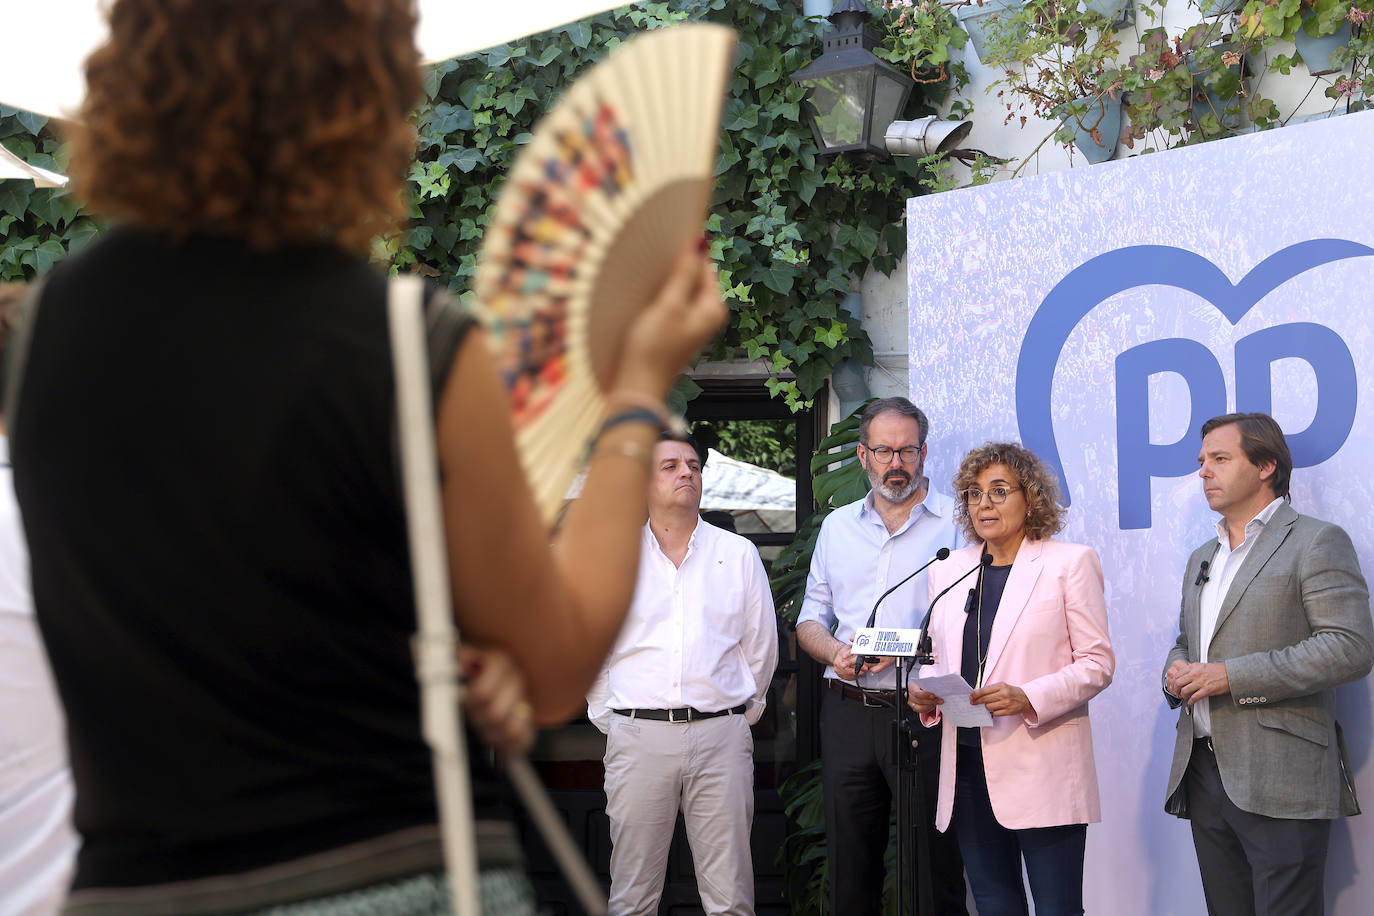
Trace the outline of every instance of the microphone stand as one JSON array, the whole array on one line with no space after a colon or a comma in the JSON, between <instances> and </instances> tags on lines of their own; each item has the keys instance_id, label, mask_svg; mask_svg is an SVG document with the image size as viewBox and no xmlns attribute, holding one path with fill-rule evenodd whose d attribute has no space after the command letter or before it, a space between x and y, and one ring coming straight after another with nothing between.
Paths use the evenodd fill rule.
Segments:
<instances>
[{"instance_id":1,"label":"microphone stand","mask_svg":"<svg viewBox=\"0 0 1374 916\"><path fill-rule=\"evenodd\" d=\"M917 890L916 911L919 916L931 916L934 912L933 893L926 817L927 809L919 769L917 752L919 741L911 724L905 701L905 685L911 671L907 657L898 656L896 664L897 682L901 686L896 692L894 716L895 761L897 769L897 829L896 854L896 911L899 916L908 916L904 904L906 838L914 832L916 843Z\"/></svg>"},{"instance_id":2,"label":"microphone stand","mask_svg":"<svg viewBox=\"0 0 1374 916\"><path fill-rule=\"evenodd\" d=\"M902 906L902 867L905 835L919 822L923 828L916 832L918 883L918 914L925 916L934 912L928 826L925 819L926 805L922 782L919 777L918 741L906 715L906 704L899 699L896 717L896 730L898 771L897 900L897 916L905 916ZM914 659L915 665L925 666L934 664L933 643L929 634L929 626L935 605L956 586L970 575L992 564L992 555L984 552L978 565L961 575L949 586L942 590L931 603L921 623L921 634ZM900 698L904 696L908 677L913 669L905 665L906 659L899 656L897 666ZM910 778L914 792L914 805L908 807L905 797L906 778Z\"/></svg>"},{"instance_id":3,"label":"microphone stand","mask_svg":"<svg viewBox=\"0 0 1374 916\"><path fill-rule=\"evenodd\" d=\"M915 811L907 799L907 780L914 774L916 738L910 727L905 702L905 678L909 673L905 656L897 656L894 698L894 763L896 770L897 831L895 884L896 892L896 911L899 916L908 916L904 908L905 866L905 837L925 812L924 798L919 779L915 779ZM929 857L925 832L918 834L918 872L920 879L918 913L927 916L933 913L933 897L930 886ZM866 628L874 627L877 611L883 600L907 582L936 562L948 558L950 549L942 546L933 558L883 593L875 603ZM876 662L876 657L860 656L855 665L855 684L863 667Z\"/></svg>"}]
</instances>

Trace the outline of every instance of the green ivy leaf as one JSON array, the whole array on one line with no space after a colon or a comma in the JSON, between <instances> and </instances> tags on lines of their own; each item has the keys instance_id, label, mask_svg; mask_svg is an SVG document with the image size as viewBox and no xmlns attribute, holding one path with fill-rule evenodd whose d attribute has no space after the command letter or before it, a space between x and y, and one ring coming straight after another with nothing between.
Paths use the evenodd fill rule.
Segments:
<instances>
[{"instance_id":1,"label":"green ivy leaf","mask_svg":"<svg viewBox=\"0 0 1374 916\"><path fill-rule=\"evenodd\" d=\"M828 329L818 327L815 333L815 341L829 348L834 349L840 346L846 336L847 325L837 320L832 320Z\"/></svg>"},{"instance_id":2,"label":"green ivy leaf","mask_svg":"<svg viewBox=\"0 0 1374 916\"><path fill-rule=\"evenodd\" d=\"M676 415L681 416L687 412L687 404L701 393L702 389L696 382L686 375L681 375L676 381L668 393L666 399L666 405L670 411Z\"/></svg>"},{"instance_id":3,"label":"green ivy leaf","mask_svg":"<svg viewBox=\"0 0 1374 916\"><path fill-rule=\"evenodd\" d=\"M49 119L43 115L23 110L13 109L16 120L32 135L37 136L47 124Z\"/></svg>"},{"instance_id":4,"label":"green ivy leaf","mask_svg":"<svg viewBox=\"0 0 1374 916\"><path fill-rule=\"evenodd\" d=\"M817 358L808 360L798 365L796 370L797 384L803 396L809 398L816 394L824 384L831 371L831 366L827 364L825 360Z\"/></svg>"},{"instance_id":5,"label":"green ivy leaf","mask_svg":"<svg viewBox=\"0 0 1374 916\"><path fill-rule=\"evenodd\" d=\"M8 214L16 218L22 218L25 214L34 190L33 185L26 181L2 181L0 185L0 211Z\"/></svg>"},{"instance_id":6,"label":"green ivy leaf","mask_svg":"<svg viewBox=\"0 0 1374 916\"><path fill-rule=\"evenodd\" d=\"M585 24L581 22L576 22L566 26L563 30L569 37L574 47L580 49L585 49L591 41L592 33L590 28Z\"/></svg>"},{"instance_id":7,"label":"green ivy leaf","mask_svg":"<svg viewBox=\"0 0 1374 916\"><path fill-rule=\"evenodd\" d=\"M437 164L443 168L454 167L465 173L471 172L480 165L488 165L488 160L477 149L460 148L445 151L437 160Z\"/></svg>"},{"instance_id":8,"label":"green ivy leaf","mask_svg":"<svg viewBox=\"0 0 1374 916\"><path fill-rule=\"evenodd\" d=\"M44 275L52 268L52 266L66 256L66 251L61 242L56 239L48 239L39 244L26 258L25 262L33 266L39 276ZM32 256L32 262L26 259Z\"/></svg>"}]
</instances>

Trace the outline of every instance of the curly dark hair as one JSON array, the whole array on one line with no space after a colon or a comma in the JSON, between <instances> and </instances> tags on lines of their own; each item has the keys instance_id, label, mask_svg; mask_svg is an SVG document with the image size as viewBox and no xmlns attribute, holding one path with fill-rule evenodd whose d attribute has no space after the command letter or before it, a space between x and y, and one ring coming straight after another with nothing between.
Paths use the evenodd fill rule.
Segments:
<instances>
[{"instance_id":1,"label":"curly dark hair","mask_svg":"<svg viewBox=\"0 0 1374 916\"><path fill-rule=\"evenodd\" d=\"M976 485L977 478L989 465L1002 464L1010 468L1023 492L1028 508L1024 535L1031 540L1047 539L1061 530L1065 522L1065 510L1059 504L1060 493L1055 475L1033 452L1018 443L990 442L969 451L963 458L952 482L956 497L965 490ZM973 543L980 542L965 500L956 498L956 520L967 539Z\"/></svg>"},{"instance_id":2,"label":"curly dark hair","mask_svg":"<svg viewBox=\"0 0 1374 916\"><path fill-rule=\"evenodd\" d=\"M71 126L73 189L96 213L177 237L199 230L242 237L259 248L327 239L352 252L367 253L372 238L394 227L404 213L403 180L416 141L407 114L420 97L421 77L414 39L414 0L115 0L110 11L110 38L86 60L88 90L79 123Z\"/></svg>"}]
</instances>

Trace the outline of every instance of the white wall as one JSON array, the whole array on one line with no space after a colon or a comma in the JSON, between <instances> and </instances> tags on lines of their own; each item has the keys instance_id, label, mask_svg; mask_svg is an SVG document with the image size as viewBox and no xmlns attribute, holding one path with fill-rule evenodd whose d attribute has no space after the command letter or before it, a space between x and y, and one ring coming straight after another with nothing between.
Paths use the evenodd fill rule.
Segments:
<instances>
[{"instance_id":1,"label":"white wall","mask_svg":"<svg viewBox=\"0 0 1374 916\"><path fill-rule=\"evenodd\" d=\"M876 396L904 395L907 391L907 266L904 262L888 277L871 270L862 283L864 303L863 324L873 342L876 365L867 372L870 392ZM956 54L967 66L971 78L960 97L974 105L973 129L962 145L1015 161L995 180L1007 180L1007 176L1055 127L1054 123L1032 118L1023 130L1016 121L1004 125L1006 109L989 88L1000 72L981 65L970 42ZM1284 116L1292 115L1295 122L1332 113L1334 105L1322 92L1343 74L1313 78L1298 64L1287 77L1271 70L1265 75L1259 92L1275 101ZM1082 157L1051 141L1043 145L1021 171L1021 177L1072 168L1092 168ZM1201 20L1197 8L1181 0L1174 0L1165 10L1162 23L1171 36L1179 35ZM1138 12L1135 24L1120 31L1122 63L1138 50L1138 38L1159 23ZM1134 151L1121 144L1114 158L1118 160L1140 155L1147 143L1137 143ZM1278 43L1269 54L1294 54L1290 43ZM953 175L967 182L968 169L953 163ZM907 259L920 256L919 246L908 248ZM1265 69L1255 60L1251 70Z\"/></svg>"}]
</instances>

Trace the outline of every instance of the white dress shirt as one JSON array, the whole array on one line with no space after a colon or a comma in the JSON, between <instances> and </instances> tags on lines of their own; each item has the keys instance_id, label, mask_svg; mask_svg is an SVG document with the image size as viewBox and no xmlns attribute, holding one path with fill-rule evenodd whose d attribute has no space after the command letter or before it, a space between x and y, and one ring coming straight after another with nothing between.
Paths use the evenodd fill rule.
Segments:
<instances>
[{"instance_id":1,"label":"white dress shirt","mask_svg":"<svg viewBox=\"0 0 1374 916\"><path fill-rule=\"evenodd\" d=\"M28 557L8 464L7 440L0 435L0 916L43 916L59 911L72 876L78 841L71 819L75 791L67 759L63 714L34 617L29 582Z\"/></svg>"},{"instance_id":2,"label":"white dress shirt","mask_svg":"<svg viewBox=\"0 0 1374 916\"><path fill-rule=\"evenodd\" d=\"M1245 525L1243 541L1232 550L1229 545L1230 538L1224 517L1217 522L1218 546L1210 565L1199 598L1201 644L1199 657L1202 662L1208 662L1210 645L1221 607L1235 577L1255 541L1284 500L1280 497L1275 499ZM1194 705L1193 716L1195 737L1211 736L1210 717L1210 696Z\"/></svg>"},{"instance_id":3,"label":"white dress shirt","mask_svg":"<svg viewBox=\"0 0 1374 916\"><path fill-rule=\"evenodd\" d=\"M956 548L960 542L953 520L954 503L952 499L929 489L924 500L913 507L904 525L890 535L870 493L865 498L835 510L823 522L810 567L804 602L797 621L816 621L829 628L839 641L850 644L857 630L865 626L877 600L893 585L933 558L941 547ZM927 573L923 571L884 599L877 613L875 625L898 628L918 628L927 610ZM876 675L860 674L859 682L866 688L894 688L896 672L891 668ZM827 666L825 677L836 678L833 666Z\"/></svg>"},{"instance_id":4,"label":"white dress shirt","mask_svg":"<svg viewBox=\"0 0 1374 916\"><path fill-rule=\"evenodd\" d=\"M588 717L603 732L608 731L612 708L667 709L690 707L705 713L746 705L746 720L752 725L761 717L778 657L777 625L769 584L758 550L745 538L698 520L680 568L664 554L647 522L642 530L639 569L633 602L616 644L588 694Z\"/></svg>"}]
</instances>

